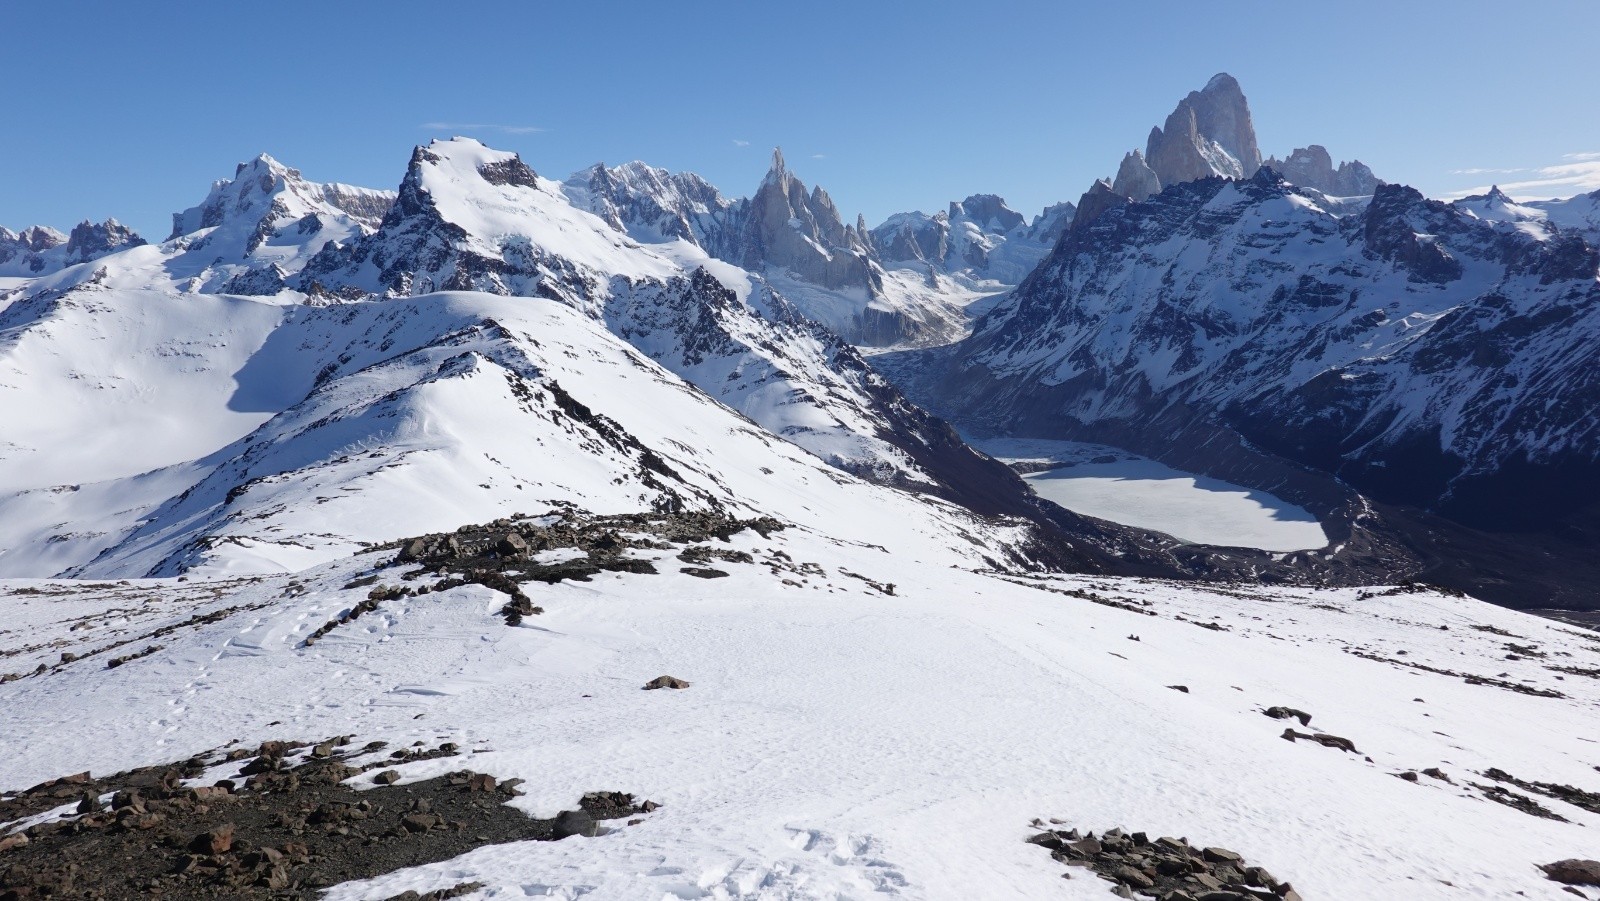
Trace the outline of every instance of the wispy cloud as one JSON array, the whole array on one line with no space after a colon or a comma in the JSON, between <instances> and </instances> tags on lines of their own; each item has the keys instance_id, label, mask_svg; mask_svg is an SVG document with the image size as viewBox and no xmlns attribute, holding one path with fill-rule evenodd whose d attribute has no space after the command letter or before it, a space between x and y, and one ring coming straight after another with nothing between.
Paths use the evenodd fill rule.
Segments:
<instances>
[{"instance_id":1,"label":"wispy cloud","mask_svg":"<svg viewBox=\"0 0 1600 901\"><path fill-rule=\"evenodd\" d=\"M1511 174L1534 171L1525 167L1519 168L1472 168L1452 170L1450 174L1457 175Z\"/></svg>"},{"instance_id":2,"label":"wispy cloud","mask_svg":"<svg viewBox=\"0 0 1600 901\"><path fill-rule=\"evenodd\" d=\"M750 141L746 140L737 139L733 139L732 143L737 147L746 147L750 146Z\"/></svg>"},{"instance_id":3,"label":"wispy cloud","mask_svg":"<svg viewBox=\"0 0 1600 901\"><path fill-rule=\"evenodd\" d=\"M1490 174L1527 174L1533 177L1500 182L1498 186L1505 193L1517 200L1530 200L1563 197L1600 190L1600 152L1563 153L1563 163L1536 167L1512 168L1486 168L1459 170L1451 174L1471 175ZM1466 189L1447 192L1444 197L1451 199L1486 193L1491 185L1482 185Z\"/></svg>"},{"instance_id":4,"label":"wispy cloud","mask_svg":"<svg viewBox=\"0 0 1600 901\"><path fill-rule=\"evenodd\" d=\"M827 154L816 153L811 155L811 159L821 160L827 158Z\"/></svg>"},{"instance_id":5,"label":"wispy cloud","mask_svg":"<svg viewBox=\"0 0 1600 901\"><path fill-rule=\"evenodd\" d=\"M470 131L492 131L507 134L530 134L546 132L544 128L536 126L484 123L434 122L422 123L419 128L431 131L456 133Z\"/></svg>"}]
</instances>

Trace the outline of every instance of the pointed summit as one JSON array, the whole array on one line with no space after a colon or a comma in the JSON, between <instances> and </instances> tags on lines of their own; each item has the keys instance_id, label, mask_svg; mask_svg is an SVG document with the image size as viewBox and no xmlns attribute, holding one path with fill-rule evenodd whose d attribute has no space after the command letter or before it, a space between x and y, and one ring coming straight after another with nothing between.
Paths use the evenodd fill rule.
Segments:
<instances>
[{"instance_id":1,"label":"pointed summit","mask_svg":"<svg viewBox=\"0 0 1600 901\"><path fill-rule=\"evenodd\" d=\"M1161 191L1162 187L1161 180L1148 165L1142 153L1136 149L1126 154L1119 168L1113 187L1114 192L1135 201L1141 201Z\"/></svg>"},{"instance_id":2,"label":"pointed summit","mask_svg":"<svg viewBox=\"0 0 1600 901\"><path fill-rule=\"evenodd\" d=\"M782 152L781 147L775 147L773 151L770 171L775 174L782 175L787 173L785 160Z\"/></svg>"},{"instance_id":3,"label":"pointed summit","mask_svg":"<svg viewBox=\"0 0 1600 901\"><path fill-rule=\"evenodd\" d=\"M1204 89L1187 95L1168 117L1163 127L1153 129L1147 141L1145 161L1164 186L1215 176L1244 179L1261 167L1261 158L1247 101L1237 81L1226 73L1219 73L1208 82Z\"/></svg>"}]
</instances>

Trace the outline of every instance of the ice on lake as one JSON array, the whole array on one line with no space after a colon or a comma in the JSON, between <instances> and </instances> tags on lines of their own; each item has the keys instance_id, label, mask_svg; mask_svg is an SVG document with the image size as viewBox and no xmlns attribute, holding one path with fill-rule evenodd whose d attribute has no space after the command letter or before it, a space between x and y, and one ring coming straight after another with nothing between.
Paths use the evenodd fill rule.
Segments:
<instances>
[{"instance_id":1,"label":"ice on lake","mask_svg":"<svg viewBox=\"0 0 1600 901\"><path fill-rule=\"evenodd\" d=\"M1268 493L1171 468L1159 462L1103 446L1053 441L976 441L977 446L1001 460L1051 460L1065 465L1024 475L1039 496L1078 513L1131 526L1163 532L1190 543L1262 549L1277 552L1322 548L1329 542L1320 524L1311 513Z\"/></svg>"}]
</instances>

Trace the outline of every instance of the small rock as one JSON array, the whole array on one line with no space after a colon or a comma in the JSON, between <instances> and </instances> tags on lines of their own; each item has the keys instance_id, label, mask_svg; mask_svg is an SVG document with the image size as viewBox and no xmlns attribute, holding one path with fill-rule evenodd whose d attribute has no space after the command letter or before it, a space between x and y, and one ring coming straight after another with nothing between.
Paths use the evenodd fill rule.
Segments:
<instances>
[{"instance_id":1,"label":"small rock","mask_svg":"<svg viewBox=\"0 0 1600 901\"><path fill-rule=\"evenodd\" d=\"M1422 774L1430 777L1434 779L1450 783L1452 782L1448 775L1438 768L1435 767L1422 770Z\"/></svg>"},{"instance_id":2,"label":"small rock","mask_svg":"<svg viewBox=\"0 0 1600 901\"><path fill-rule=\"evenodd\" d=\"M5 852L28 845L30 840L27 834L19 832L14 834L8 835L0 838L0 852Z\"/></svg>"},{"instance_id":3,"label":"small rock","mask_svg":"<svg viewBox=\"0 0 1600 901\"><path fill-rule=\"evenodd\" d=\"M690 683L681 679L667 675L663 675L647 683L643 687L644 690L655 690L664 688L677 689L684 689L690 687Z\"/></svg>"},{"instance_id":4,"label":"small rock","mask_svg":"<svg viewBox=\"0 0 1600 901\"><path fill-rule=\"evenodd\" d=\"M195 853L202 854L218 855L227 853L231 850L234 836L234 824L228 823L217 827L195 837L190 843L190 847Z\"/></svg>"},{"instance_id":5,"label":"small rock","mask_svg":"<svg viewBox=\"0 0 1600 901\"><path fill-rule=\"evenodd\" d=\"M1312 718L1311 714L1298 709L1282 706L1272 706L1263 711L1264 715L1277 719L1296 718L1302 726L1308 726Z\"/></svg>"},{"instance_id":6,"label":"small rock","mask_svg":"<svg viewBox=\"0 0 1600 901\"><path fill-rule=\"evenodd\" d=\"M1414 783L1419 781L1419 775L1414 771L1406 771L1396 774L1396 775L1403 780Z\"/></svg>"},{"instance_id":7,"label":"small rock","mask_svg":"<svg viewBox=\"0 0 1600 901\"><path fill-rule=\"evenodd\" d=\"M373 781L377 784L384 785L391 785L399 781L400 775L397 770L390 769L379 773L375 776Z\"/></svg>"},{"instance_id":8,"label":"small rock","mask_svg":"<svg viewBox=\"0 0 1600 901\"><path fill-rule=\"evenodd\" d=\"M1171 685L1167 688L1188 694L1190 690L1186 685Z\"/></svg>"},{"instance_id":9,"label":"small rock","mask_svg":"<svg viewBox=\"0 0 1600 901\"><path fill-rule=\"evenodd\" d=\"M552 831L554 840L561 840L572 836L593 837L598 834L599 827L595 820L588 814L581 811L563 811L557 815L553 824Z\"/></svg>"},{"instance_id":10,"label":"small rock","mask_svg":"<svg viewBox=\"0 0 1600 901\"><path fill-rule=\"evenodd\" d=\"M1137 889L1149 888L1155 886L1155 881L1131 866L1123 865L1113 870L1111 875L1122 883Z\"/></svg>"}]
</instances>

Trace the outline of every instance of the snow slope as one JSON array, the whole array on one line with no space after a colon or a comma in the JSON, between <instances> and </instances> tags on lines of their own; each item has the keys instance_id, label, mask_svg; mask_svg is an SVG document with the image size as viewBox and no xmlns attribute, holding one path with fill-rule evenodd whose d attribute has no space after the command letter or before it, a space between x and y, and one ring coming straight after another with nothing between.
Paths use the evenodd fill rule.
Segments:
<instances>
[{"instance_id":1,"label":"snow slope","mask_svg":"<svg viewBox=\"0 0 1600 901\"><path fill-rule=\"evenodd\" d=\"M90 324L66 314L78 310L79 291L59 315L82 335L48 321L25 330L9 359L20 368L41 357L65 369L57 378L21 380L2 396L18 417L40 423L39 431L18 433L7 466L5 573L41 575L64 571L99 577L206 571L278 571L304 568L377 541L503 515L537 504L567 502L606 512L681 506L758 512L826 528L843 497L875 497L866 485L762 429L653 362L595 321L554 300L451 293L338 305L282 307L243 299L106 293ZM84 354L63 351L97 339L94 329L107 329L122 343L99 367L83 364ZM924 502L886 491L887 508L904 517ZM104 383L99 406L76 401L91 377ZM26 414L56 405L76 409L80 418L54 419ZM136 304L138 323L162 333L161 343L122 324ZM45 454L81 433L91 437L66 454ZM752 403L786 404L757 391ZM869 538L876 526L851 516Z\"/></svg>"},{"instance_id":2,"label":"snow slope","mask_svg":"<svg viewBox=\"0 0 1600 901\"><path fill-rule=\"evenodd\" d=\"M1426 593L1190 588L1146 580L1001 577L886 525L887 551L802 530L737 534L724 548L754 556L713 583L677 573L671 550L653 554L663 575L605 574L590 582L533 587L545 613L511 629L495 614L504 598L476 585L392 602L306 648L300 638L366 594L339 586L366 572L396 582L387 553L342 558L293 578L107 584L3 583L8 668L47 672L0 685L0 733L31 738L0 759L0 786L15 788L81 768L100 773L182 757L229 742L353 734L356 741L459 743L474 769L527 780L516 807L548 816L590 789L621 789L664 805L640 823L598 838L481 848L458 858L331 889L329 899L352 901L481 881L476 898L960 899L1002 897L1111 898L1110 886L1025 843L1033 818L1059 818L1084 830L1120 827L1236 849L1315 900L1565 898L1535 864L1590 853L1598 815L1546 797L1537 799L1572 822L1541 820L1485 799L1483 771L1496 766L1524 779L1595 787L1594 681L1548 668L1597 665L1593 636L1469 600ZM62 648L86 650L227 607L221 619L164 636L162 650L111 671L96 656L54 666ZM1310 711L1314 727L1353 740L1358 754L1279 738L1286 724L1260 713L1274 704ZM462 757L402 765L406 781L461 769ZM640 692L639 685L665 671L693 683L684 691ZM781 550L793 565L786 584L769 571ZM1395 775L1440 766L1452 782ZM1547 654L1504 659L1509 642ZM1500 686L1524 685L1565 697L1522 694ZM895 583L890 597L861 579Z\"/></svg>"}]
</instances>

